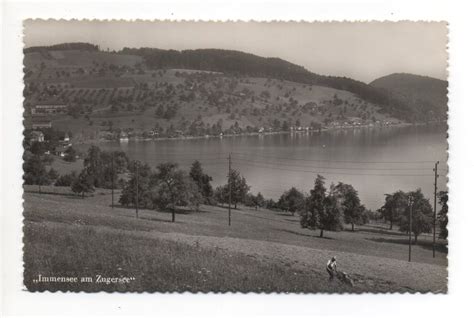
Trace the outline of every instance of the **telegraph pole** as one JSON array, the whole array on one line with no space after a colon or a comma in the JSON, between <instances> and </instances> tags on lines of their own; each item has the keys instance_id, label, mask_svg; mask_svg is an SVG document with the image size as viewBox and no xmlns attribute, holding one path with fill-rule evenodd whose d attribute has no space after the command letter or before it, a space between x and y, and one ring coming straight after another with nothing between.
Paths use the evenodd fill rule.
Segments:
<instances>
[{"instance_id":1,"label":"telegraph pole","mask_svg":"<svg viewBox=\"0 0 474 318\"><path fill-rule=\"evenodd\" d=\"M115 178L114 161L114 152L112 152L112 210L114 207L114 186Z\"/></svg>"},{"instance_id":2,"label":"telegraph pole","mask_svg":"<svg viewBox=\"0 0 474 318\"><path fill-rule=\"evenodd\" d=\"M433 170L435 179L434 180L434 202L433 221L433 251L432 249L433 254L433 258L435 258L435 254L436 236L436 227L437 201L437 180L439 176L438 173L438 167L439 161L437 161Z\"/></svg>"},{"instance_id":3,"label":"telegraph pole","mask_svg":"<svg viewBox=\"0 0 474 318\"><path fill-rule=\"evenodd\" d=\"M412 231L412 217L413 201L413 197L411 196L409 196L409 256L408 261L411 262L411 247L412 243L411 239Z\"/></svg>"},{"instance_id":4,"label":"telegraph pole","mask_svg":"<svg viewBox=\"0 0 474 318\"><path fill-rule=\"evenodd\" d=\"M136 214L136 218L138 218L138 176L139 178L138 171L138 162L135 162L136 172L136 195L135 202Z\"/></svg>"},{"instance_id":5,"label":"telegraph pole","mask_svg":"<svg viewBox=\"0 0 474 318\"><path fill-rule=\"evenodd\" d=\"M231 153L229 153L228 161L229 165L228 176L228 186L229 192L228 213L228 225L231 226L231 194L232 190L231 177Z\"/></svg>"}]
</instances>

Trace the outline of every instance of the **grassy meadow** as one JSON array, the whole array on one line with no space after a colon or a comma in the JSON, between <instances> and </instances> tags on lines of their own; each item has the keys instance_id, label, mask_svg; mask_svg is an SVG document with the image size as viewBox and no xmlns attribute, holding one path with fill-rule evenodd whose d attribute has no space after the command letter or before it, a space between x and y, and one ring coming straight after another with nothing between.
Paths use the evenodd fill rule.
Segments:
<instances>
[{"instance_id":1,"label":"grassy meadow","mask_svg":"<svg viewBox=\"0 0 474 318\"><path fill-rule=\"evenodd\" d=\"M86 291L151 291L176 292L180 291L287 292L297 293L314 292L447 292L447 251L444 242L439 242L436 258L432 258L430 235L421 235L418 245L413 246L412 263L407 262L408 248L406 235L395 230L390 231L387 224L373 224L357 227L355 231L325 232L325 238L318 238L319 232L300 228L298 217L287 213L241 207L232 211L232 227L227 225L227 209L203 205L198 212L182 211L177 214L177 222L171 223L171 215L164 211L139 210L139 219L135 218L135 210L116 206L112 209L110 190L97 189L93 196L82 199L70 193L67 188L43 187L43 194L36 193L37 187L26 186L24 198L24 284L30 291L55 290ZM39 275L48 276L105 277L134 277L129 283L84 282L80 283L34 283ZM326 261L333 255L337 256L339 270L346 272L355 280L353 288L338 281L329 281L325 268Z\"/></svg>"}]
</instances>

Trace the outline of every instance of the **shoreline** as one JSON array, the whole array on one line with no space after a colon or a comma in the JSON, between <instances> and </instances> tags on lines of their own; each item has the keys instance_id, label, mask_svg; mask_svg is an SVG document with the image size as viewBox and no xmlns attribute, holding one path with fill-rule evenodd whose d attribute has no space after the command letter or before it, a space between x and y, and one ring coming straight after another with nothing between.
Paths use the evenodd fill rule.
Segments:
<instances>
[{"instance_id":1,"label":"shoreline","mask_svg":"<svg viewBox=\"0 0 474 318\"><path fill-rule=\"evenodd\" d=\"M190 140L223 138L236 137L263 136L289 134L300 134L319 133L340 130L373 129L382 129L415 126L424 126L442 124L447 124L446 120L441 122L415 123L402 123L387 125L372 125L347 126L329 127L313 130L295 130L287 131L265 132L242 133L240 134L225 134L218 136L213 135L199 136L190 136L168 137L149 138L137 137L133 137L123 141L119 140L94 139L83 141L77 141L73 144L80 145L101 144L114 142L125 143L132 142L155 141L165 141L169 140L175 141Z\"/></svg>"}]
</instances>

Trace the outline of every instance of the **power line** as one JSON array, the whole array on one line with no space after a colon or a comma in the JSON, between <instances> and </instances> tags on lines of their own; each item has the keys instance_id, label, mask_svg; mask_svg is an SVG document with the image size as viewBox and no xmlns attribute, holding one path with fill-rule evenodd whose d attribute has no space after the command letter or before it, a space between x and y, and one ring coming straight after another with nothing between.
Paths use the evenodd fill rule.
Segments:
<instances>
[{"instance_id":1,"label":"power line","mask_svg":"<svg viewBox=\"0 0 474 318\"><path fill-rule=\"evenodd\" d=\"M433 169L427 168L377 168L355 167L331 167L329 166L321 167L309 165L304 165L292 164L276 162L267 162L259 161L244 159L237 158L236 160L244 161L254 163L258 163L276 165L307 168L320 169L343 170L376 170L380 171L391 170L399 170L403 171L408 170L417 170L415 171L424 170L430 171Z\"/></svg>"},{"instance_id":2,"label":"power line","mask_svg":"<svg viewBox=\"0 0 474 318\"><path fill-rule=\"evenodd\" d=\"M433 170L434 172L434 197L433 222L433 244L432 248L433 258L435 257L436 237L436 217L437 213L436 209L437 199L437 180L439 176L438 173L438 166L439 162L436 162Z\"/></svg>"},{"instance_id":3,"label":"power line","mask_svg":"<svg viewBox=\"0 0 474 318\"><path fill-rule=\"evenodd\" d=\"M319 159L294 158L288 157L279 157L263 155L259 154L254 154L233 152L234 154L246 156L253 156L265 158L284 160L304 161L317 162L329 162L346 163L369 164L414 164L429 163L431 164L435 162L434 160L426 161L361 161L339 160L335 160L329 159L325 160Z\"/></svg>"},{"instance_id":4,"label":"power line","mask_svg":"<svg viewBox=\"0 0 474 318\"><path fill-rule=\"evenodd\" d=\"M228 158L224 157L193 157L191 158L183 158L183 160L215 160L225 160ZM156 157L163 158L163 160L173 160L177 157L181 157L182 156L178 154L174 155L165 155L161 154L163 155L153 155Z\"/></svg>"},{"instance_id":5,"label":"power line","mask_svg":"<svg viewBox=\"0 0 474 318\"><path fill-rule=\"evenodd\" d=\"M248 163L241 163L237 162L237 164L244 165L248 165L256 167L285 171L300 172L318 174L342 175L364 176L392 176L409 177L407 176L416 177L425 177L432 176L429 174L366 174L350 173L328 172L329 171L300 170L290 169L274 167Z\"/></svg>"},{"instance_id":6,"label":"power line","mask_svg":"<svg viewBox=\"0 0 474 318\"><path fill-rule=\"evenodd\" d=\"M232 162L231 153L229 153L228 160L228 189L229 193L228 200L228 226L231 226L231 195L232 191L231 174L232 170L231 165Z\"/></svg>"},{"instance_id":7,"label":"power line","mask_svg":"<svg viewBox=\"0 0 474 318\"><path fill-rule=\"evenodd\" d=\"M313 159L301 158L285 157L264 155L255 153L231 152L235 155L251 157L257 157L281 160L300 161L317 162L332 163L330 162L344 163L367 164L421 164L428 163L432 164L437 161L432 160L412 161L363 161L343 160L321 159ZM196 152L192 153L168 152L165 151L155 156L161 157L184 156L198 156L204 159L203 156L210 156L208 155L217 156L221 155L224 157L213 157L211 158L223 159L227 160L227 153L223 152Z\"/></svg>"}]
</instances>

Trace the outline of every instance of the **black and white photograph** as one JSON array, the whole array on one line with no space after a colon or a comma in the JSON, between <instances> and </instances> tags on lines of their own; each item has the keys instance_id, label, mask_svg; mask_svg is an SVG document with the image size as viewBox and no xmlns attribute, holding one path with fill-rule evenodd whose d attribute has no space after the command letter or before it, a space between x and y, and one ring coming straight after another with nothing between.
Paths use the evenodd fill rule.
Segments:
<instances>
[{"instance_id":1,"label":"black and white photograph","mask_svg":"<svg viewBox=\"0 0 474 318\"><path fill-rule=\"evenodd\" d=\"M444 22L296 22L274 21L263 22L80 20L28 19L23 22L23 183L23 284L28 292L57 291L82 292L301 293L442 293L448 293L448 51L448 24Z\"/></svg>"}]
</instances>

